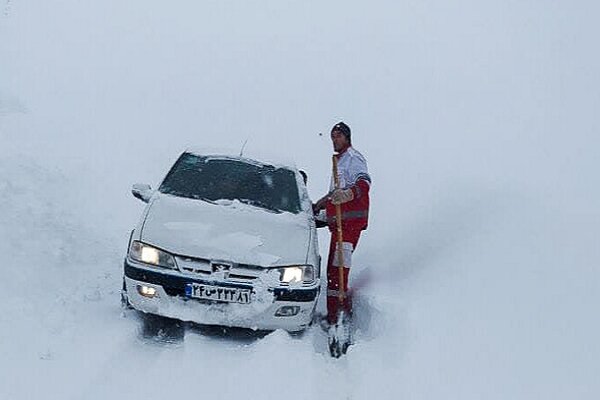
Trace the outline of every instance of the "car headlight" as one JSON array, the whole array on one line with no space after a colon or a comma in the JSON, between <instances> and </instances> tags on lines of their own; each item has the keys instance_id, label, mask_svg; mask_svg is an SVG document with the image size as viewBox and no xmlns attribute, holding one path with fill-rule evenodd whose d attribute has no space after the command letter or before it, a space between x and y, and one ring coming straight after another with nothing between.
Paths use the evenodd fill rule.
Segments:
<instances>
[{"instance_id":1,"label":"car headlight","mask_svg":"<svg viewBox=\"0 0 600 400\"><path fill-rule=\"evenodd\" d=\"M279 268L278 270L280 274L280 281L283 283L310 283L314 282L315 278L314 267L309 265L303 266L294 266Z\"/></svg>"},{"instance_id":2,"label":"car headlight","mask_svg":"<svg viewBox=\"0 0 600 400\"><path fill-rule=\"evenodd\" d=\"M177 269L174 257L168 253L151 246L138 241L133 241L129 250L129 257L133 260L148 264L159 266L164 268Z\"/></svg>"}]
</instances>

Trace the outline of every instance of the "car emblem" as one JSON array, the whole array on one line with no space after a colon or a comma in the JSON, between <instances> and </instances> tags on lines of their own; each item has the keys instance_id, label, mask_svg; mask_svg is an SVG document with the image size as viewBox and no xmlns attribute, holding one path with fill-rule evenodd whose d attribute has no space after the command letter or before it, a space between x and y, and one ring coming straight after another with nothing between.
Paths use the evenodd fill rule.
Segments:
<instances>
[{"instance_id":1,"label":"car emblem","mask_svg":"<svg viewBox=\"0 0 600 400\"><path fill-rule=\"evenodd\" d=\"M228 263L218 262L213 262L212 261L211 266L212 275L226 279L229 277L232 265Z\"/></svg>"}]
</instances>

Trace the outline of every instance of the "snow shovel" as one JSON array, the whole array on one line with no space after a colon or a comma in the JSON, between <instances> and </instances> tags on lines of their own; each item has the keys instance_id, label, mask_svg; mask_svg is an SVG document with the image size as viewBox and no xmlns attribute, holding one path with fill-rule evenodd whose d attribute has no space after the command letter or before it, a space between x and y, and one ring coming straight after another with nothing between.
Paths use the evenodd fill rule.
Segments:
<instances>
[{"instance_id":1,"label":"snow shovel","mask_svg":"<svg viewBox=\"0 0 600 400\"><path fill-rule=\"evenodd\" d=\"M345 267L345 263L343 251L343 238L342 221L341 204L335 204L336 216L337 240L336 248L338 261L339 282L338 287L338 300L339 304L336 324L330 327L328 340L330 353L332 357L338 358L346 352L351 343L350 316L344 312L344 302L346 295L344 288L344 275L343 271ZM338 173L337 157L334 155L332 158L334 183L335 189L339 189L340 185Z\"/></svg>"}]
</instances>

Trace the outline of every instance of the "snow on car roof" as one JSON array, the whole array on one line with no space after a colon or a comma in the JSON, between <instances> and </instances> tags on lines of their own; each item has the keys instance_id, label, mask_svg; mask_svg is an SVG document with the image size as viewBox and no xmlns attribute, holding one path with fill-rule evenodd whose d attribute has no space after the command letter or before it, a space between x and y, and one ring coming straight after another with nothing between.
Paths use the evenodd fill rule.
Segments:
<instances>
[{"instance_id":1,"label":"snow on car roof","mask_svg":"<svg viewBox=\"0 0 600 400\"><path fill-rule=\"evenodd\" d=\"M201 156L224 157L251 161L271 165L277 167L297 170L297 167L295 163L291 158L287 158L279 153L275 153L267 151L247 150L245 149L240 156L240 149L207 147L190 147L185 150L186 152Z\"/></svg>"}]
</instances>

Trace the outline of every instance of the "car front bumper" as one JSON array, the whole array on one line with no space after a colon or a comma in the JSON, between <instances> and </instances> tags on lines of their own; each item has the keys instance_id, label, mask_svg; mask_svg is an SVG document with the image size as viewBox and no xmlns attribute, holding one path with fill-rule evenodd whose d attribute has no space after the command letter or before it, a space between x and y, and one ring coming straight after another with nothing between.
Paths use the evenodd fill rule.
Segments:
<instances>
[{"instance_id":1,"label":"car front bumper","mask_svg":"<svg viewBox=\"0 0 600 400\"><path fill-rule=\"evenodd\" d=\"M242 284L184 275L178 271L160 270L130 261L126 259L124 263L124 273L125 289L128 301L133 308L144 312L201 324L239 327L264 330L281 329L289 331L300 331L310 324L318 297L320 285L319 279L309 287L271 287L258 280L252 284ZM195 283L252 290L252 301L248 304L213 302L187 297L185 287L191 283ZM283 307L297 307L298 313L290 316L276 316L277 312ZM153 288L156 292L152 298L140 294L139 287Z\"/></svg>"}]
</instances>

